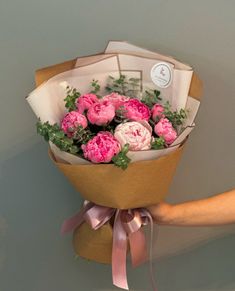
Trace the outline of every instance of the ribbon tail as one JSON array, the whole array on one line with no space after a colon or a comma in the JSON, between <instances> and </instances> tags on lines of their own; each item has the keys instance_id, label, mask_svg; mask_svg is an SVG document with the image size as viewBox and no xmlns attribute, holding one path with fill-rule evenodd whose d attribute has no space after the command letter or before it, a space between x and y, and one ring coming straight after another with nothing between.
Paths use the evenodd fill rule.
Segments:
<instances>
[{"instance_id":1,"label":"ribbon tail","mask_svg":"<svg viewBox=\"0 0 235 291\"><path fill-rule=\"evenodd\" d=\"M140 229L137 231L129 234L130 250L131 254L131 258L133 267L136 267L147 261L147 251L145 235L142 229Z\"/></svg>"},{"instance_id":2,"label":"ribbon tail","mask_svg":"<svg viewBox=\"0 0 235 291\"><path fill-rule=\"evenodd\" d=\"M127 281L126 264L127 246L127 236L125 231L122 225L120 216L120 212L121 211L117 210L113 229L113 239L112 260L112 268L113 284L118 287L124 289L129 290L128 284Z\"/></svg>"},{"instance_id":3,"label":"ribbon tail","mask_svg":"<svg viewBox=\"0 0 235 291\"><path fill-rule=\"evenodd\" d=\"M154 276L153 267L153 220L151 215L146 209L145 211L147 217L148 217L150 224L150 242L149 259L149 265L150 271L151 283L153 290L153 291L157 291L157 288Z\"/></svg>"}]
</instances>

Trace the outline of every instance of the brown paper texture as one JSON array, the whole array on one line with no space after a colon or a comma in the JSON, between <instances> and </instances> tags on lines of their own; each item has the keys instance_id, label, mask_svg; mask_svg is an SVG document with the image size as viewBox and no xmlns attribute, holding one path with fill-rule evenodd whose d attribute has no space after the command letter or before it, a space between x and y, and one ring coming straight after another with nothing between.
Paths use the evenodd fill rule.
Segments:
<instances>
[{"instance_id":1,"label":"brown paper texture","mask_svg":"<svg viewBox=\"0 0 235 291\"><path fill-rule=\"evenodd\" d=\"M97 230L93 230L90 225L85 222L74 231L73 238L73 246L76 254L80 256L89 260L95 261L100 263L109 264L111 263L112 251L112 227L108 222L103 226Z\"/></svg>"},{"instance_id":2,"label":"brown paper texture","mask_svg":"<svg viewBox=\"0 0 235 291\"><path fill-rule=\"evenodd\" d=\"M130 164L126 170L121 169L112 164L101 164L79 165L74 165L56 162L51 150L49 153L56 166L59 168L85 200L104 206L121 209L136 208L149 206L157 203L163 200L167 194L169 187L181 155L184 146L182 146L168 155L160 158L156 160L135 162Z\"/></svg>"}]
</instances>

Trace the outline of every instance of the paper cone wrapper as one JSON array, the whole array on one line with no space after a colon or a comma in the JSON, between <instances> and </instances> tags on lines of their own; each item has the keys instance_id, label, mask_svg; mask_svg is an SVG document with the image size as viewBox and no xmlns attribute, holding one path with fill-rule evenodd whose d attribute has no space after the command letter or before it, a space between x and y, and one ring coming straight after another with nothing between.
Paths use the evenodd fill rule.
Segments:
<instances>
[{"instance_id":1,"label":"paper cone wrapper","mask_svg":"<svg viewBox=\"0 0 235 291\"><path fill-rule=\"evenodd\" d=\"M112 250L112 241L113 237L112 232L112 226L108 223L96 230L93 230L90 225L85 222L74 231L73 240L73 246L76 254L83 258L101 263L107 264L111 264Z\"/></svg>"},{"instance_id":2,"label":"paper cone wrapper","mask_svg":"<svg viewBox=\"0 0 235 291\"><path fill-rule=\"evenodd\" d=\"M181 146L173 152L166 156L160 158L156 160L142 161L131 163L125 171L112 164L108 164L74 165L57 162L51 151L48 152L55 164L68 179L83 198L96 204L108 207L122 209L145 207L155 204L163 200L167 194L168 189L172 180L184 146Z\"/></svg>"}]
</instances>

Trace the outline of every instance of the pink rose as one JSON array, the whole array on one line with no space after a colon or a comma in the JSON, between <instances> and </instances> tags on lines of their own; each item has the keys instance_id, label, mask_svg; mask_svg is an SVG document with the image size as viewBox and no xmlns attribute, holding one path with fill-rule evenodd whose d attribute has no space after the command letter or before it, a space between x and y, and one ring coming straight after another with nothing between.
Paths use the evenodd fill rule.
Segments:
<instances>
[{"instance_id":1,"label":"pink rose","mask_svg":"<svg viewBox=\"0 0 235 291\"><path fill-rule=\"evenodd\" d=\"M77 99L77 101L76 106L79 113L83 113L84 111L89 109L93 104L98 102L99 100L95 94L85 94L81 96Z\"/></svg>"},{"instance_id":2,"label":"pink rose","mask_svg":"<svg viewBox=\"0 0 235 291\"><path fill-rule=\"evenodd\" d=\"M76 111L71 111L65 115L61 122L61 129L66 133L68 137L73 137L74 132L78 126L83 126L81 127L86 128L88 124L87 125L87 120L85 116L81 114Z\"/></svg>"},{"instance_id":3,"label":"pink rose","mask_svg":"<svg viewBox=\"0 0 235 291\"><path fill-rule=\"evenodd\" d=\"M125 118L127 118L134 121L146 120L147 121L150 119L151 113L149 108L144 104L138 100L136 99L131 99L128 101L124 102L123 107L122 105L123 111L123 115L124 113Z\"/></svg>"},{"instance_id":4,"label":"pink rose","mask_svg":"<svg viewBox=\"0 0 235 291\"><path fill-rule=\"evenodd\" d=\"M150 125L145 121L140 123L141 122L137 122L133 121L134 122L128 122L121 124L120 124L116 127L114 135L117 140L118 140L122 147L126 144L129 144L129 149L133 151L146 150L151 148L152 134L152 129Z\"/></svg>"},{"instance_id":5,"label":"pink rose","mask_svg":"<svg viewBox=\"0 0 235 291\"><path fill-rule=\"evenodd\" d=\"M82 149L84 154L84 157L94 163L109 163L116 154L118 154L121 149L121 147L119 143L110 132L102 131L104 132L100 131L95 137L88 141L87 145L82 145Z\"/></svg>"},{"instance_id":6,"label":"pink rose","mask_svg":"<svg viewBox=\"0 0 235 291\"><path fill-rule=\"evenodd\" d=\"M114 92L110 94L103 97L102 99L108 101L109 101L114 105L116 110L122 105L124 104L124 102L129 100L131 98L123 95L120 95L117 93Z\"/></svg>"},{"instance_id":7,"label":"pink rose","mask_svg":"<svg viewBox=\"0 0 235 291\"><path fill-rule=\"evenodd\" d=\"M162 118L164 117L163 113L164 111L164 107L160 104L155 104L152 109L151 111L152 115L152 118L155 122L157 119L158 118Z\"/></svg>"},{"instance_id":8,"label":"pink rose","mask_svg":"<svg viewBox=\"0 0 235 291\"><path fill-rule=\"evenodd\" d=\"M175 129L173 127L171 122L166 118L161 118L160 120L155 126L154 130L157 135L164 138L165 142L169 145L174 142L177 137L177 133Z\"/></svg>"},{"instance_id":9,"label":"pink rose","mask_svg":"<svg viewBox=\"0 0 235 291\"><path fill-rule=\"evenodd\" d=\"M87 115L87 117L90 122L90 123L98 125L105 125L112 121L115 115L115 107L108 101L102 100L98 102L93 104L88 110Z\"/></svg>"}]
</instances>

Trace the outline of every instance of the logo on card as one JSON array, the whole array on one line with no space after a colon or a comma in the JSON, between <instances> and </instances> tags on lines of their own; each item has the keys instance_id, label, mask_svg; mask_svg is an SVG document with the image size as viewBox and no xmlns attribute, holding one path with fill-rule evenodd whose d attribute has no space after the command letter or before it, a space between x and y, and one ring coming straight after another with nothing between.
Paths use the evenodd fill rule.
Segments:
<instances>
[{"instance_id":1,"label":"logo on card","mask_svg":"<svg viewBox=\"0 0 235 291\"><path fill-rule=\"evenodd\" d=\"M172 79L172 69L169 64L164 62L160 62L152 67L151 72L151 78L154 84L161 88L166 88L170 86Z\"/></svg>"}]
</instances>

